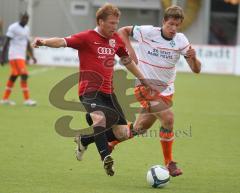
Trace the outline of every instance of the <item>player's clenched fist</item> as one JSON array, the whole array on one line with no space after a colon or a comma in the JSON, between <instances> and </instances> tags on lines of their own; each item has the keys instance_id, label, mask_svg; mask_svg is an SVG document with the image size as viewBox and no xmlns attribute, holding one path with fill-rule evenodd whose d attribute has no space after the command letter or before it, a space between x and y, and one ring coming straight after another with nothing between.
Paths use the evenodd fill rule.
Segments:
<instances>
[{"instance_id":1,"label":"player's clenched fist","mask_svg":"<svg viewBox=\"0 0 240 193\"><path fill-rule=\"evenodd\" d=\"M195 59L196 57L196 53L195 49L194 49L190 46L189 45L189 49L186 53L186 57L191 59Z\"/></svg>"},{"instance_id":2,"label":"player's clenched fist","mask_svg":"<svg viewBox=\"0 0 240 193\"><path fill-rule=\"evenodd\" d=\"M41 39L35 39L33 43L32 42L32 46L35 48L38 48L40 46L44 46L45 44L45 40Z\"/></svg>"}]
</instances>

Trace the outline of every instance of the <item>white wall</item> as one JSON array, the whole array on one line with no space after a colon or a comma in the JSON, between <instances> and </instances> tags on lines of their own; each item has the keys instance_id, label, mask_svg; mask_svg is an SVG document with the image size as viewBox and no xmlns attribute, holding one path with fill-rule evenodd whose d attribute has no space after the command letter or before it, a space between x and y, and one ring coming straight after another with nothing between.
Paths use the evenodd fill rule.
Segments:
<instances>
[{"instance_id":1,"label":"white wall","mask_svg":"<svg viewBox=\"0 0 240 193\"><path fill-rule=\"evenodd\" d=\"M92 5L94 2L98 2L98 0L33 0L33 19L32 24L33 28L32 33L33 36L49 37L56 36L63 37L77 32L86 29L92 29L95 25L95 12L97 7ZM202 0L202 6L200 9L199 14L197 18L189 28L184 32L193 44L207 44L208 40L209 20L210 0ZM26 1L22 0L0 0L0 16L4 21L4 34L9 24L15 22L18 18L19 12L24 10ZM161 25L161 19L159 13L158 14L159 5L156 5L157 8L149 18L139 18L138 13L140 9L131 9L121 8L122 12L123 12L121 21L120 26L137 24L141 25L142 24ZM89 3L89 9L87 15L74 15L70 13L71 7L71 2L85 2ZM238 43L240 46L240 11L239 12L238 35ZM148 7L155 5L157 0L148 0L147 2L151 2ZM110 0L120 3L118 4L124 4L118 0ZM132 0L124 0L124 2L128 2L132 4ZM133 0L140 2L144 2L144 0Z\"/></svg>"},{"instance_id":2,"label":"white wall","mask_svg":"<svg viewBox=\"0 0 240 193\"><path fill-rule=\"evenodd\" d=\"M237 54L238 52L237 57L237 61L235 65L235 74L240 76L240 53L239 55L240 51L240 46L238 46L237 49Z\"/></svg>"},{"instance_id":3,"label":"white wall","mask_svg":"<svg viewBox=\"0 0 240 193\"><path fill-rule=\"evenodd\" d=\"M32 33L33 36L52 37L54 36L63 37L70 35L86 29L93 29L96 25L95 17L95 13L98 7L92 5L91 1L84 0L80 0L77 2L85 2L89 5L87 13L84 15L77 15L71 13L71 3L78 1L68 0L42 0L37 2L33 7L33 20L32 24L33 28ZM158 18L159 20L158 10L149 10L149 14L144 16L140 14L140 10L138 9L120 8L122 13L119 27L129 25L139 24L137 25L147 24L158 25Z\"/></svg>"},{"instance_id":4,"label":"white wall","mask_svg":"<svg viewBox=\"0 0 240 193\"><path fill-rule=\"evenodd\" d=\"M192 45L196 50L198 57L202 63L202 73L225 74L233 74L240 75L240 53L240 46L236 47L232 46L220 46L198 45ZM53 48L40 47L42 48L35 49L35 54L38 60L38 65L59 66L67 66L71 67L73 66L77 67L79 65L77 51L73 49L69 48L51 49ZM177 70L181 72L190 72L190 68L182 56L181 59L177 65ZM135 49L138 44L134 44ZM117 68L121 67L118 64ZM116 58L117 62L119 60Z\"/></svg>"},{"instance_id":5,"label":"white wall","mask_svg":"<svg viewBox=\"0 0 240 193\"><path fill-rule=\"evenodd\" d=\"M239 48L232 46L219 46L199 45L195 45L194 48L196 49L197 55L200 60L202 64L201 72L203 73L224 74L236 74L236 66L240 66L240 59L238 62L237 59L238 55L237 54L237 49ZM190 72L190 69L185 59L181 57L181 59L177 66L178 71L189 72Z\"/></svg>"},{"instance_id":6,"label":"white wall","mask_svg":"<svg viewBox=\"0 0 240 193\"><path fill-rule=\"evenodd\" d=\"M93 9L90 5L90 2L84 1L89 4L89 8L85 15L77 15L71 13L71 1L61 0L42 0L33 6L33 10L34 14L33 21L33 25L32 36L43 36L54 37L52 36L64 37L78 32L87 29L91 29L95 24L95 14Z\"/></svg>"}]
</instances>

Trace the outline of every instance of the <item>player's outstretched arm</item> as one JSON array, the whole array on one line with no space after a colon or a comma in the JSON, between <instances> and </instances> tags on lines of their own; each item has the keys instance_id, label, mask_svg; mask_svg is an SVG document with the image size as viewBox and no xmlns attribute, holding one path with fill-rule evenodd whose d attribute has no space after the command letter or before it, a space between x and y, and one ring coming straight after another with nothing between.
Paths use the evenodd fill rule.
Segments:
<instances>
[{"instance_id":1,"label":"player's outstretched arm","mask_svg":"<svg viewBox=\"0 0 240 193\"><path fill-rule=\"evenodd\" d=\"M45 46L55 48L66 47L66 43L64 39L65 38L59 38L55 37L57 38L42 39L36 38L33 43L32 45L34 48L38 48L40 46Z\"/></svg>"},{"instance_id":2,"label":"player's outstretched arm","mask_svg":"<svg viewBox=\"0 0 240 193\"><path fill-rule=\"evenodd\" d=\"M133 35L132 34L133 26L127 26L120 28L118 31L119 36L120 36L125 44L127 49L128 49L129 53L129 54L136 64L138 63L138 60L135 52L131 44L129 37Z\"/></svg>"},{"instance_id":3,"label":"player's outstretched arm","mask_svg":"<svg viewBox=\"0 0 240 193\"><path fill-rule=\"evenodd\" d=\"M185 56L185 58L187 61L191 69L194 73L200 73L201 69L201 62L197 59L196 54L195 48L194 50L190 45L188 52L187 50L187 52Z\"/></svg>"}]
</instances>

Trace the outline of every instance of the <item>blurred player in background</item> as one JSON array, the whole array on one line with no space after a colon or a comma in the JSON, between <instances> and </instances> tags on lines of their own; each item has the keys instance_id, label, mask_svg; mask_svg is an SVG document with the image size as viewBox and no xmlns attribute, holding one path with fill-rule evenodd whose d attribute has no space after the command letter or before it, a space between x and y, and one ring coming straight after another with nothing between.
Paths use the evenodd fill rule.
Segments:
<instances>
[{"instance_id":1,"label":"blurred player in background","mask_svg":"<svg viewBox=\"0 0 240 193\"><path fill-rule=\"evenodd\" d=\"M36 59L33 54L32 48L29 39L29 28L27 25L29 18L28 14L26 12L20 16L20 21L12 24L9 27L6 34L7 38L3 47L3 51L0 59L1 65L4 65L7 50L9 45L8 56L9 62L11 69L11 74L7 82L6 88L2 99L0 102L0 104L15 105L16 103L9 99L12 89L16 80L20 75L21 80L20 84L23 92L24 100L24 105L31 106L36 105L36 101L30 99L29 93L28 82L27 84L28 74L26 64L26 52L27 50L34 63L36 63Z\"/></svg>"},{"instance_id":2,"label":"blurred player in background","mask_svg":"<svg viewBox=\"0 0 240 193\"><path fill-rule=\"evenodd\" d=\"M4 35L3 34L3 21L1 17L0 19L0 36Z\"/></svg>"},{"instance_id":3,"label":"blurred player in background","mask_svg":"<svg viewBox=\"0 0 240 193\"><path fill-rule=\"evenodd\" d=\"M81 137L82 136L78 136L74 139L77 144L76 156L78 160L81 160L84 152L89 144L95 142L103 163L107 175L114 176L113 163L113 159L110 154L111 153L108 147L108 141L119 140L123 140L129 138L130 132L122 110L113 91L112 81L113 77L114 58L116 53L120 57L121 61L126 67L131 72L139 79L142 84L154 88L144 77L126 51L125 45L116 32L120 17L120 12L118 8L110 4L106 4L97 11L96 16L97 27L93 30L87 30L71 36L64 38L36 39L33 45L34 47L45 46L57 48L64 47L70 47L78 50L80 64L79 95L80 100L91 117L93 124L94 135ZM114 129L107 129L111 127Z\"/></svg>"},{"instance_id":4,"label":"blurred player in background","mask_svg":"<svg viewBox=\"0 0 240 193\"><path fill-rule=\"evenodd\" d=\"M177 167L172 155L172 147L174 139L173 127L174 121L174 115L171 108L174 91L174 83L176 75L176 65L181 55L184 56L191 69L195 73L200 73L201 67L201 63L196 57L196 52L191 46L185 35L177 32L181 25L184 19L184 14L182 8L178 6L171 6L165 10L165 12L162 27L144 26L128 26L119 29L119 33L125 43L130 55L138 65L141 71L147 79L154 79L159 92L154 93L145 87L138 81L134 91L137 99L141 104L143 106L144 110L138 117L134 124L134 130L139 133L143 133L152 126L156 120L160 120L162 126L159 133L165 162L165 164L169 170L171 176L177 176L182 174L182 170ZM139 55L137 57L131 44L129 38L131 36L138 41L139 49Z\"/></svg>"}]
</instances>

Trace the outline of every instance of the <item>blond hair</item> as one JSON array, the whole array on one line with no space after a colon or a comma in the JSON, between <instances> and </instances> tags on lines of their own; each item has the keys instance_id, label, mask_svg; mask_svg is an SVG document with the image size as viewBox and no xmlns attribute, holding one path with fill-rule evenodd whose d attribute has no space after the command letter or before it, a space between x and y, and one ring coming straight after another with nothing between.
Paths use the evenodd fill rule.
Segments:
<instances>
[{"instance_id":1,"label":"blond hair","mask_svg":"<svg viewBox=\"0 0 240 193\"><path fill-rule=\"evenodd\" d=\"M115 6L113 4L107 3L105 4L97 10L96 15L96 20L97 24L99 24L99 20L102 19L102 20L106 20L108 16L112 15L118 17L120 17L121 13L119 9Z\"/></svg>"},{"instance_id":2,"label":"blond hair","mask_svg":"<svg viewBox=\"0 0 240 193\"><path fill-rule=\"evenodd\" d=\"M179 6L174 5L169 7L165 10L164 16L164 20L167 21L169 18L180 19L183 21L184 19L184 14L183 9Z\"/></svg>"}]
</instances>

